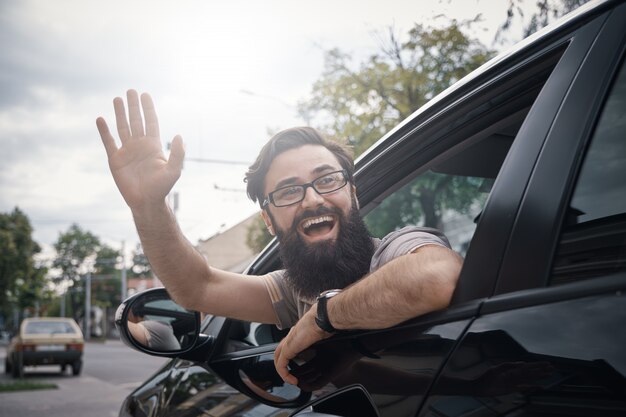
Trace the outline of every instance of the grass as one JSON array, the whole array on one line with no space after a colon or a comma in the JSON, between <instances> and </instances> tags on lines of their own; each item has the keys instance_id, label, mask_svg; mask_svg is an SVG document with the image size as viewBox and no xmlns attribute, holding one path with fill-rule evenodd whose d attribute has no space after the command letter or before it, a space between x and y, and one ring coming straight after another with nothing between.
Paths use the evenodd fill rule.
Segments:
<instances>
[{"instance_id":1,"label":"grass","mask_svg":"<svg viewBox=\"0 0 626 417\"><path fill-rule=\"evenodd\" d=\"M39 382L32 382L21 379L13 382L5 383L0 381L0 392L5 392L28 391L34 390L53 389L57 389L58 387L55 383Z\"/></svg>"}]
</instances>

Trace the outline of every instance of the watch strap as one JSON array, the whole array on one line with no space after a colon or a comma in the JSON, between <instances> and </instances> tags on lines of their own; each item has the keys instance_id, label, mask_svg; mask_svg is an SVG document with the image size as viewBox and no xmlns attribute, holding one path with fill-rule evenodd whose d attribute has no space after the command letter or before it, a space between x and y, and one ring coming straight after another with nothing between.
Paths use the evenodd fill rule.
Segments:
<instances>
[{"instance_id":1,"label":"watch strap","mask_svg":"<svg viewBox=\"0 0 626 417\"><path fill-rule=\"evenodd\" d=\"M328 333L332 333L334 334L339 332L339 330L333 327L329 319L327 307L328 300L341 292L341 290L330 290L322 293L317 299L317 313L315 319L316 324L323 330Z\"/></svg>"}]
</instances>

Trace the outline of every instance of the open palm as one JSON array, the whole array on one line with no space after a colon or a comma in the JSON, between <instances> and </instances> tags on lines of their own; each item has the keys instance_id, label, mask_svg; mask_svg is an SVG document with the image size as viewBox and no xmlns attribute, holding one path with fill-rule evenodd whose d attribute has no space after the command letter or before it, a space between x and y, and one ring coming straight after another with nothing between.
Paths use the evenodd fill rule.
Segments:
<instances>
[{"instance_id":1,"label":"open palm","mask_svg":"<svg viewBox=\"0 0 626 417\"><path fill-rule=\"evenodd\" d=\"M116 142L103 118L97 118L97 126L108 156L109 166L117 186L128 205L133 209L138 209L156 203L163 202L177 180L180 176L184 155L182 140L179 135L174 138L169 159L164 156L160 139L158 121L152 100L148 94L142 94L141 101L144 119L141 115L139 99L137 92L130 89L127 94L128 108L128 119L123 100L119 97L114 100L114 106L118 132L122 146L117 146Z\"/></svg>"}]
</instances>

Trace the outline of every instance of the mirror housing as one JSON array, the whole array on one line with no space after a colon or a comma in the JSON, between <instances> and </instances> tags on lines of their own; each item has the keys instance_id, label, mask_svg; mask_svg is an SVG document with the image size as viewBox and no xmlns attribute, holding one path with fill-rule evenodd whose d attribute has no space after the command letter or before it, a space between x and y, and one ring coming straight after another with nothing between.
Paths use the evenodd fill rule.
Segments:
<instances>
[{"instance_id":1,"label":"mirror housing","mask_svg":"<svg viewBox=\"0 0 626 417\"><path fill-rule=\"evenodd\" d=\"M164 288L154 288L131 296L122 302L115 313L115 324L123 343L135 350L154 356L167 357L173 358L178 357L191 360L205 360L213 345L213 337L199 333L201 320L200 313L188 310L175 303Z\"/></svg>"}]
</instances>

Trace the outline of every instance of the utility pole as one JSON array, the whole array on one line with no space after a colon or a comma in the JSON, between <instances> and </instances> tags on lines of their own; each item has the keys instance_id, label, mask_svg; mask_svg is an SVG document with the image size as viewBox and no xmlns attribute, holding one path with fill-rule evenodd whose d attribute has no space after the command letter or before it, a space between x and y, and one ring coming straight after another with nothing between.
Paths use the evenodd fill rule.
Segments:
<instances>
[{"instance_id":1,"label":"utility pole","mask_svg":"<svg viewBox=\"0 0 626 417\"><path fill-rule=\"evenodd\" d=\"M122 259L121 282L121 302L122 302L126 299L127 295L127 275L125 255L125 241L122 241L121 254Z\"/></svg>"},{"instance_id":2,"label":"utility pole","mask_svg":"<svg viewBox=\"0 0 626 417\"><path fill-rule=\"evenodd\" d=\"M91 311L91 273L90 271L86 273L85 282L85 303L84 326L84 337L87 341L90 337L90 329L91 325L90 321L91 319L90 315Z\"/></svg>"},{"instance_id":3,"label":"utility pole","mask_svg":"<svg viewBox=\"0 0 626 417\"><path fill-rule=\"evenodd\" d=\"M66 317L65 308L66 299L67 289L64 289L60 300L60 316L62 317Z\"/></svg>"}]
</instances>

